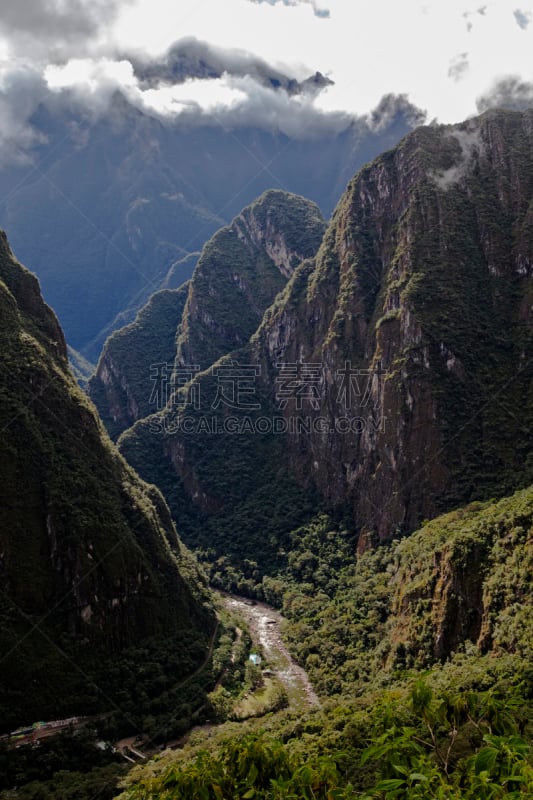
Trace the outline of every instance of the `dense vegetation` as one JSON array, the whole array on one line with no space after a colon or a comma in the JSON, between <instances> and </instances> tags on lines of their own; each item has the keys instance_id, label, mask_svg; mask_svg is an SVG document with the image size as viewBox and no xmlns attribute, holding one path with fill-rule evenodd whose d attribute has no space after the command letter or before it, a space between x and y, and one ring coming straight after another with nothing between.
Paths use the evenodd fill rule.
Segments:
<instances>
[{"instance_id":1,"label":"dense vegetation","mask_svg":"<svg viewBox=\"0 0 533 800\"><path fill-rule=\"evenodd\" d=\"M94 800L111 800L116 794L116 785L126 771L124 760L110 748L102 749L95 747L95 730L89 730L74 736L65 733L41 742L38 748L22 747L14 751L8 750L4 742L0 747L0 799L5 800L15 796L18 800ZM18 787L16 793L10 787Z\"/></svg>"},{"instance_id":2,"label":"dense vegetation","mask_svg":"<svg viewBox=\"0 0 533 800\"><path fill-rule=\"evenodd\" d=\"M88 391L111 437L115 439L137 420L157 411L161 403L160 391L170 393L172 368L176 351L176 339L188 293L189 285L187 281L179 289L156 292L141 310L133 322L116 332L106 341L96 372L88 383Z\"/></svg>"},{"instance_id":3,"label":"dense vegetation","mask_svg":"<svg viewBox=\"0 0 533 800\"><path fill-rule=\"evenodd\" d=\"M280 190L270 190L244 209L229 226L218 231L205 246L196 266L190 285L190 291L177 341L177 360L179 364L197 365L197 371L205 370L222 356L246 344L258 326L265 311L285 284L291 272L302 260L315 254L321 242L326 225L317 205L309 200Z\"/></svg>"},{"instance_id":4,"label":"dense vegetation","mask_svg":"<svg viewBox=\"0 0 533 800\"><path fill-rule=\"evenodd\" d=\"M122 800L328 799L394 800L527 800L533 794L533 608L533 500L531 446L531 284L532 116L527 114L492 114L463 126L421 129L359 173L342 200L315 259L300 264L247 343L264 307L285 282L268 254L299 240L297 220L306 208L314 226L318 218L309 203L292 218L282 193L267 195L216 236L204 250L191 285L175 349L178 362L219 360L181 389L161 413L136 422L119 440L123 455L163 491L178 525L208 568L212 585L263 599L280 608L287 620L284 634L296 659L306 669L323 703L297 715L277 678L247 662L248 634L224 622L217 638L198 567L180 546L156 489L141 485L106 442L104 451L137 499L125 518L157 565L156 590L142 600L159 636L129 643L96 677L121 712L99 720L101 733L111 738L123 730L123 717L161 744L199 724L177 752L169 751L133 769L124 782ZM319 363L323 375L308 416L331 424L281 434L255 427L261 417L277 424L293 419L295 408L278 403L279 364ZM52 460L50 530L62 529L55 509L89 521L92 542L97 540L94 505L73 500L67 478L74 459ZM373 376L366 395L360 392L355 408L343 408L348 419L363 417L368 427L341 435L336 427L339 367L347 364ZM172 307L159 344L155 313L143 357L118 352L138 385L135 369L173 344L175 294L158 295L151 312L168 299ZM243 392L258 408L220 402L220 373L236 364L261 367ZM48 314L29 322L24 341L31 348L58 335ZM118 538L123 534L112 483L101 491L92 483ZM143 514L162 514L159 545L141 528ZM168 622L176 596L191 614L182 626ZM25 787L27 800L51 795L52 770L47 785ZM75 798L77 777L68 775L56 792ZM185 575L184 584L172 585L168 557ZM38 574L41 554L19 534ZM374 413L384 413L386 425L370 428ZM97 763L91 781L115 764ZM59 621L50 633L66 648ZM271 228L287 223L282 244ZM106 630L112 642L124 625ZM186 413L193 430L179 427ZM116 570L130 563L127 550ZM19 416L32 420L26 403Z\"/></svg>"},{"instance_id":5,"label":"dense vegetation","mask_svg":"<svg viewBox=\"0 0 533 800\"><path fill-rule=\"evenodd\" d=\"M2 732L39 720L115 710L124 726L136 724L166 698L175 708L166 712L170 719L188 719L210 686L207 673L204 689L196 686L194 708L183 709L191 699L175 695L177 686L205 662L216 623L204 578L190 554L183 548L159 491L141 481L110 443L91 403L78 387L69 369L63 334L52 311L43 303L36 278L14 260L4 236L0 244L0 425L3 457L0 466L0 650L1 654L0 715Z\"/></svg>"},{"instance_id":6,"label":"dense vegetation","mask_svg":"<svg viewBox=\"0 0 533 800\"><path fill-rule=\"evenodd\" d=\"M168 406L158 417L139 422L122 436L120 448L141 475L161 488L186 539L213 566L219 584L251 592L265 573L274 578L286 559L289 532L324 510L347 519L364 547L414 531L424 520L469 502L504 496L533 481L530 441L533 367L526 355L532 348L531 278L528 266L532 241L530 206L533 195L533 148L530 132L531 112L490 112L477 120L457 126L431 126L419 129L360 171L339 203L316 257L300 265L268 310L250 341L238 350L239 337L227 337L216 327L217 313L228 319L228 330L248 321L248 305L215 295L221 248L241 259L240 241L226 229L210 261L208 247L194 306L202 335L212 322L216 350L197 342L196 352L215 358L230 349L216 364L218 374L234 362L255 367L258 373L246 385L260 409L213 406L220 385L207 367L189 384L188 397L202 397L202 408ZM281 373L283 365L316 365L319 379L296 377L292 384L304 399L299 410ZM257 432L259 420L287 426L284 433ZM185 416L198 426L186 433L179 426ZM184 324L180 335L193 343L195 331ZM237 433L223 429L230 417L237 417ZM231 559L234 575L224 568L224 557ZM349 425L339 430L338 419Z\"/></svg>"},{"instance_id":7,"label":"dense vegetation","mask_svg":"<svg viewBox=\"0 0 533 800\"><path fill-rule=\"evenodd\" d=\"M401 693L385 695L369 709L337 709L335 716L324 722L319 753L309 754L318 735L304 734L303 740L291 739L287 743L264 736L249 736L221 743L217 752L201 751L194 757L158 770L154 779L153 770L135 774L135 786L120 795L122 800L231 800L236 797L278 800L293 798L353 800L495 800L527 800L533 789L533 759L530 721L531 697L525 705L523 693L502 685L486 692L466 691L447 692L437 698L429 684L419 679ZM328 753L328 744L333 742L343 749Z\"/></svg>"},{"instance_id":8,"label":"dense vegetation","mask_svg":"<svg viewBox=\"0 0 533 800\"><path fill-rule=\"evenodd\" d=\"M281 581L264 578L264 590L271 601L281 601L290 621L286 633L298 658L305 665L325 701L323 710L297 717L286 712L262 721L263 735L240 738L236 727L224 725L215 739L201 738L184 751L166 755L146 768L137 768L128 780L124 800L155 800L161 798L304 797L424 800L476 800L528 798L533 790L533 701L531 583L533 572L533 487L497 503L476 504L432 521L414 535L364 554L350 564L351 539L342 526L323 516L294 534L288 569Z\"/></svg>"}]
</instances>

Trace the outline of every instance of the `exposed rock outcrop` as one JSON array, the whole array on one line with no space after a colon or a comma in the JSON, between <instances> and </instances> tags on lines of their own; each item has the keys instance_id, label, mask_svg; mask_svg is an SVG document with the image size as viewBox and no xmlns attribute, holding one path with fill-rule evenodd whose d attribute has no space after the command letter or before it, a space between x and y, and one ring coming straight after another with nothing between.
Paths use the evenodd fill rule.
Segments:
<instances>
[{"instance_id":1,"label":"exposed rock outcrop","mask_svg":"<svg viewBox=\"0 0 533 800\"><path fill-rule=\"evenodd\" d=\"M356 175L339 204L316 257L299 265L246 347L219 362L222 367L238 363L257 366L254 387L259 410L213 407L214 377L203 374L195 380L203 405L185 412L193 421L185 434L175 406L137 426L122 437L122 452L172 499L174 515L186 518L196 509L203 524L185 525L189 541L223 541L222 551L257 547L257 529L263 543L271 537L270 553L283 554L283 531L295 521L291 513L265 513L265 497L273 497L283 509L327 506L349 514L359 536L359 549L415 529L423 520L472 499L503 495L531 481L532 368L533 154L533 112L491 112L460 125L421 127ZM197 316L211 319L209 292L199 285L195 303ZM224 427L235 414L248 427L236 434Z\"/></svg>"}]
</instances>

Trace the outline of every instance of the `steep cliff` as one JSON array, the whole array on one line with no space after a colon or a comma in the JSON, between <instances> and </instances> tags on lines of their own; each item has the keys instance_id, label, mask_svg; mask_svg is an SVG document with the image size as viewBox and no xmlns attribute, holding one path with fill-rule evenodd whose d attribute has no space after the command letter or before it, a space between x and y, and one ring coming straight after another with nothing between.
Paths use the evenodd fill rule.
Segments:
<instances>
[{"instance_id":1,"label":"steep cliff","mask_svg":"<svg viewBox=\"0 0 533 800\"><path fill-rule=\"evenodd\" d=\"M438 517L409 536L366 553L350 563L349 545L341 528L323 514L295 533L288 569L283 581L264 579L266 593L278 602L289 619L288 637L299 662L308 669L319 692L357 695L371 684L383 686L413 670L424 670L452 659L448 674L459 674L465 667L471 683L490 685L498 668L517 673L531 664L533 641L532 587L533 563L533 486L496 502L475 503Z\"/></svg>"},{"instance_id":2,"label":"steep cliff","mask_svg":"<svg viewBox=\"0 0 533 800\"><path fill-rule=\"evenodd\" d=\"M532 404L532 288L533 114L491 113L457 127L423 127L357 174L338 208L313 268L292 281L282 302L268 312L251 350L270 373L277 363L320 364L316 409L307 402L306 413L313 419L325 417L327 429L295 436L287 448L291 466L302 481L311 479L331 504L350 503L359 531L387 539L397 530L412 530L423 518L470 499L507 491L528 481ZM295 414L294 403L288 404L284 417Z\"/></svg>"},{"instance_id":3,"label":"steep cliff","mask_svg":"<svg viewBox=\"0 0 533 800\"><path fill-rule=\"evenodd\" d=\"M121 445L128 458L165 491L191 542L213 543L218 553L236 550L251 561L259 539L260 569L272 569L285 546L282 536L298 510L326 506L348 515L359 536L359 548L415 529L422 520L471 500L505 494L532 481L531 432L532 418L533 112L491 112L461 125L421 127L361 171L348 186L316 257L298 267L247 346L219 363L229 369L234 362L256 366L253 386L257 409L212 403L220 388L215 375L198 375L196 390L202 405L179 413L175 407L124 434ZM267 497L289 506L291 514L275 521ZM201 513L202 526L189 524L190 513Z\"/></svg>"},{"instance_id":4,"label":"steep cliff","mask_svg":"<svg viewBox=\"0 0 533 800\"><path fill-rule=\"evenodd\" d=\"M531 582L533 573L533 486L497 503L475 503L430 522L398 547L398 560L392 585L394 590L391 612L394 623L392 641L404 644L404 652L413 659L445 659L466 641L473 642L483 653L488 651L518 653L525 658L531 657L533 627Z\"/></svg>"},{"instance_id":5,"label":"steep cliff","mask_svg":"<svg viewBox=\"0 0 533 800\"><path fill-rule=\"evenodd\" d=\"M241 212L229 226L219 231L204 248L191 280L189 295L185 308L182 328L177 341L177 365L197 365L197 369L206 369L221 356L246 344L260 322L265 311L301 261L316 254L326 227L318 206L306 199L277 190L270 190Z\"/></svg>"},{"instance_id":6,"label":"steep cliff","mask_svg":"<svg viewBox=\"0 0 533 800\"><path fill-rule=\"evenodd\" d=\"M326 227L317 205L303 198L272 189L242 211L229 227L221 229L204 248L190 281L178 289L162 291L154 294L132 323L114 333L106 342L95 375L89 383L88 392L111 436L115 438L137 421L163 408L174 387L182 385L187 377L207 368L222 355L248 341L262 319L263 313L286 283L297 263L316 252Z\"/></svg>"},{"instance_id":7,"label":"steep cliff","mask_svg":"<svg viewBox=\"0 0 533 800\"><path fill-rule=\"evenodd\" d=\"M169 383L176 351L176 339L188 294L189 282L174 290L163 290L153 295L131 324L115 332L106 342L96 370L88 385L88 393L98 409L100 416L113 439L136 421L156 411L158 407L157 401L152 395L152 389L157 386L157 380L169 372Z\"/></svg>"},{"instance_id":8,"label":"steep cliff","mask_svg":"<svg viewBox=\"0 0 533 800\"><path fill-rule=\"evenodd\" d=\"M68 365L64 336L52 311L43 303L37 279L15 260L3 233L0 242L0 434L3 442L0 469L0 711L3 729L40 718L124 708L124 701L130 699L126 685L135 675L143 698L145 679L139 673L140 664L127 655L142 643L152 655L176 651L173 680L194 670L204 659L215 622L205 585L179 540L164 500L155 487L144 484L111 445L93 407L76 384ZM119 671L127 664L128 678Z\"/></svg>"}]
</instances>

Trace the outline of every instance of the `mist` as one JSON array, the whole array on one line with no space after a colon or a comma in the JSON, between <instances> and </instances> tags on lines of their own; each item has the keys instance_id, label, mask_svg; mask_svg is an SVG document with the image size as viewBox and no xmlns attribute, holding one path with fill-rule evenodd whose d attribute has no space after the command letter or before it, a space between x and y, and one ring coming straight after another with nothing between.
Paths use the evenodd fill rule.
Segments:
<instances>
[{"instance_id":1,"label":"mist","mask_svg":"<svg viewBox=\"0 0 533 800\"><path fill-rule=\"evenodd\" d=\"M533 83L523 80L518 76L509 76L496 82L489 92L477 98L476 105L478 112L481 113L491 108L503 108L513 110L523 110L533 106Z\"/></svg>"},{"instance_id":2,"label":"mist","mask_svg":"<svg viewBox=\"0 0 533 800\"><path fill-rule=\"evenodd\" d=\"M245 51L220 48L187 36L177 42L159 59L149 59L138 54L120 54L80 59L67 59L54 64L36 63L30 66L5 65L0 75L0 165L29 163L36 146L43 143L43 136L36 126L34 116L40 106L59 114L67 112L92 123L109 113L119 97L129 106L174 125L188 127L221 127L228 130L251 127L280 132L294 139L307 139L340 134L351 126L378 132L390 125L399 114L412 126L422 123L426 114L410 102L406 95L385 95L370 113L358 116L342 111L323 111L316 101L332 84L331 80L319 72L310 70L307 78L300 79ZM82 32L91 20L86 17L74 30Z\"/></svg>"}]
</instances>

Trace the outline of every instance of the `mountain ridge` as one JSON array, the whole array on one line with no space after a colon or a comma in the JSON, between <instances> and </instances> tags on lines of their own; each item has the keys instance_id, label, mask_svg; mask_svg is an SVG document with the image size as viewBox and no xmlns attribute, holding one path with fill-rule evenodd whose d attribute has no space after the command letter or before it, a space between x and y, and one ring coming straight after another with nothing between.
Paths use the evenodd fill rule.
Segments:
<instances>
[{"instance_id":1,"label":"mountain ridge","mask_svg":"<svg viewBox=\"0 0 533 800\"><path fill-rule=\"evenodd\" d=\"M315 260L301 264L269 310L248 345L221 360L222 366L237 362L257 365L256 395L263 402L261 413L287 426L297 415L294 395L280 398L279 365L318 365L319 376L297 379L305 397L303 430L277 436L188 435L179 430L179 412L172 408L124 433L119 444L127 457L165 490L177 519L186 518L195 506L205 529L206 513L219 532L202 535L200 547L233 548L230 536L244 513L251 539L257 542L252 507L266 487L244 478L244 463L274 464L299 487L302 498L317 494L323 505L349 515L359 533L359 549L417 528L420 522L470 500L503 495L530 481L531 365L531 219L533 159L532 112L490 112L458 126L430 126L418 129L358 173L337 208ZM222 430L228 409L212 412L206 400L201 409L186 410L194 420L214 416ZM202 395L214 396L213 376L198 376ZM354 390L352 407L338 407L343 385ZM218 515L229 492L233 506L225 524ZM227 462L233 464L234 480L219 473ZM263 477L279 497L279 481ZM187 541L199 527L185 523ZM347 421L344 433L337 430L337 417ZM278 539L272 546L271 558L283 546ZM247 535L240 531L240 549ZM266 529L277 539L269 521Z\"/></svg>"},{"instance_id":2,"label":"mountain ridge","mask_svg":"<svg viewBox=\"0 0 533 800\"><path fill-rule=\"evenodd\" d=\"M13 165L0 171L0 185L4 199L0 211L0 224L9 230L14 249L23 261L32 265L42 284L44 295L58 314L70 345L96 363L104 342L113 330L130 321L154 291L165 287L172 265L182 264L174 269L173 286L190 278L193 268L188 258L246 205L268 188L280 188L311 197L329 215L354 168L412 127L409 107L390 114L384 109L382 125L375 130L362 121L341 133L307 141L252 127L188 126L142 112L118 92L109 111L92 114L74 101L69 107L43 102L29 122L42 135L33 156L43 169L23 172Z\"/></svg>"},{"instance_id":3,"label":"mountain ridge","mask_svg":"<svg viewBox=\"0 0 533 800\"><path fill-rule=\"evenodd\" d=\"M3 457L0 472L0 560L2 677L0 695L3 729L12 729L19 723L121 707L126 712L116 671L141 643L153 648L154 658L163 658L166 649L181 643L182 652L177 669L187 676L204 657L216 623L204 578L181 543L162 496L154 486L145 485L113 447L93 407L75 381L68 364L65 341L55 315L42 299L37 278L15 260L4 233L0 238L0 330L3 358L0 374L0 411Z\"/></svg>"}]
</instances>

